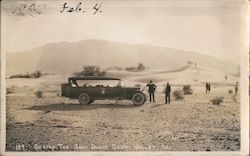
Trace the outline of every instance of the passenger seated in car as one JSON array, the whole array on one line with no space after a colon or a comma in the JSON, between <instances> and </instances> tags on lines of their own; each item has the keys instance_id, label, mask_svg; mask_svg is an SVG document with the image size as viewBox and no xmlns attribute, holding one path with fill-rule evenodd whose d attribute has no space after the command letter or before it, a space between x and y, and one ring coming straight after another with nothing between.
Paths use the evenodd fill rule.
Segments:
<instances>
[{"instance_id":1,"label":"passenger seated in car","mask_svg":"<svg viewBox=\"0 0 250 156\"><path fill-rule=\"evenodd\" d=\"M83 87L92 87L88 84L84 84Z\"/></svg>"}]
</instances>

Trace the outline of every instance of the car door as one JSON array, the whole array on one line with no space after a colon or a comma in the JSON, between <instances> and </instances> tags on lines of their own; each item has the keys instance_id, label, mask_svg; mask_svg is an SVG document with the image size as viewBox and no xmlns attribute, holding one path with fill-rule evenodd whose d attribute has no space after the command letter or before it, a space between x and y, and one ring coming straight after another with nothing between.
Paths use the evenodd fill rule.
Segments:
<instances>
[{"instance_id":1,"label":"car door","mask_svg":"<svg viewBox=\"0 0 250 156\"><path fill-rule=\"evenodd\" d=\"M125 96L125 89L122 87L108 87L110 88L106 88L106 96L111 99L123 99Z\"/></svg>"}]
</instances>

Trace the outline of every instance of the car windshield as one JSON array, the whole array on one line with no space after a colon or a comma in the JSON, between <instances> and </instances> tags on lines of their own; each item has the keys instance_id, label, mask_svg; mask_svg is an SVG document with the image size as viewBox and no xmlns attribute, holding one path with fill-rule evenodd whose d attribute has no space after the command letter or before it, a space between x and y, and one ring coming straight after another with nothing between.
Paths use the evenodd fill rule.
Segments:
<instances>
[{"instance_id":1,"label":"car windshield","mask_svg":"<svg viewBox=\"0 0 250 156\"><path fill-rule=\"evenodd\" d=\"M123 81L119 80L77 80L73 81L72 79L71 84L74 88L74 86L79 86L79 87L83 86L92 87L124 87L124 85Z\"/></svg>"}]
</instances>

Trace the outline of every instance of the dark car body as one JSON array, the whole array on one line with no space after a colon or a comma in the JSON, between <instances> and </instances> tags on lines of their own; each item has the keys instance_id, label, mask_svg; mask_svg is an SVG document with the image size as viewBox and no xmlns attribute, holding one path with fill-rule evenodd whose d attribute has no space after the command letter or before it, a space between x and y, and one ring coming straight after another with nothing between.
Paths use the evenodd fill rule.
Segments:
<instances>
[{"instance_id":1,"label":"dark car body","mask_svg":"<svg viewBox=\"0 0 250 156\"><path fill-rule=\"evenodd\" d=\"M102 85L103 82L107 82L116 81L121 82L121 79L109 77L97 76L87 76L85 77L74 77L68 78L68 83L64 84L61 85L61 96L66 97L74 99L79 99L79 96L83 93L88 95L90 99L90 103L91 103L95 100L108 100L106 99L113 100L131 100L133 96L136 92L144 96L144 100L143 104L145 102L146 98L145 94L141 92L139 87L125 87L121 85L112 86L106 85ZM96 82L100 81L101 85L90 85L86 83L82 84L84 85L80 85L76 82L79 81L85 81L90 82L94 81Z\"/></svg>"}]
</instances>

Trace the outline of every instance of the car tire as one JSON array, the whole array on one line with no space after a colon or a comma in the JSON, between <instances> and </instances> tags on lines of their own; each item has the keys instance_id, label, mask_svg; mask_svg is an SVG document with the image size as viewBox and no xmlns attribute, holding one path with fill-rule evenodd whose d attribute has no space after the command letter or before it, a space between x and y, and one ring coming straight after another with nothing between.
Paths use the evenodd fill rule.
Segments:
<instances>
[{"instance_id":1,"label":"car tire","mask_svg":"<svg viewBox=\"0 0 250 156\"><path fill-rule=\"evenodd\" d=\"M134 94L133 95L131 99L134 105L139 106L139 105L143 105L146 100L146 99L143 93L139 92L137 92Z\"/></svg>"},{"instance_id":2,"label":"car tire","mask_svg":"<svg viewBox=\"0 0 250 156\"><path fill-rule=\"evenodd\" d=\"M81 93L78 97L78 99L79 103L84 105L89 104L91 100L89 95L86 93Z\"/></svg>"}]
</instances>

